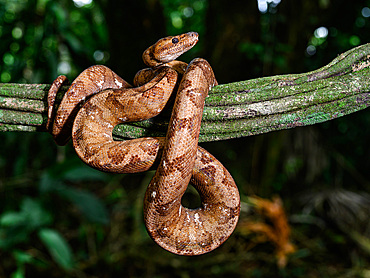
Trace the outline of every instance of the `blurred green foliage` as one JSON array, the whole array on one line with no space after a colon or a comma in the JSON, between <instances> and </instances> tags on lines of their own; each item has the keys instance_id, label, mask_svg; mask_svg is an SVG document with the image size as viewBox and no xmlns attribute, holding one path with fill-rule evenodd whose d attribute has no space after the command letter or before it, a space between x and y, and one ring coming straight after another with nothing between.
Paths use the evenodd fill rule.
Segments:
<instances>
[{"instance_id":1,"label":"blurred green foliage","mask_svg":"<svg viewBox=\"0 0 370 278\"><path fill-rule=\"evenodd\" d=\"M243 201L252 194L268 198L278 193L283 200L293 228L292 239L297 248L285 269L277 269L273 244L258 244L253 236L243 234L237 230L223 246L211 253L200 257L179 257L161 249L147 236L142 217L143 195L152 174L114 175L97 172L78 160L71 145L57 147L48 134L32 134L12 133L0 134L0 277L245 277L368 277L370 272L369 257L369 197L370 185L369 110L319 125L229 141L203 144L207 149L224 163L237 181ZM144 49L163 36L192 30L200 33L200 41L196 48L180 58L187 61L198 55L210 60L220 84L277 74L305 72L325 65L339 54L357 45L370 42L370 1L286 0L276 1L142 0L138 1L84 0L75 1L25 0L0 0L0 82L49 83L59 74L65 74L72 79L91 64L105 64L129 81L138 69L142 69L141 55ZM243 206L242 219L254 218L249 206Z\"/></svg>"}]
</instances>

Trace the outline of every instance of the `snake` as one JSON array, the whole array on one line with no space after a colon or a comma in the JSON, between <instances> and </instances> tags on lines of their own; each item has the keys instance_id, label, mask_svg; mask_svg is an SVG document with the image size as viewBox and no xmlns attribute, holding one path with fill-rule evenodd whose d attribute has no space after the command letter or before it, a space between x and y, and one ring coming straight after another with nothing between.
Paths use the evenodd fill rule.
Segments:
<instances>
[{"instance_id":1,"label":"snake","mask_svg":"<svg viewBox=\"0 0 370 278\"><path fill-rule=\"evenodd\" d=\"M157 169L144 195L144 222L149 235L159 246L174 254L190 256L204 254L217 248L229 238L237 224L240 211L240 198L237 186L228 170L210 153L198 145L201 122L205 99L210 89L217 84L214 73L209 63L201 58L195 58L189 64L175 59L198 43L198 35L195 31L179 35L164 37L143 52L143 62L150 67L141 71L134 77L134 87L120 77L106 66L100 65L91 66L82 72L70 85L57 110L54 108L56 95L60 88L67 80L65 76L60 76L53 82L48 95L48 118L47 127L57 144L64 145L72 137L73 145L78 156L88 165L102 171L116 173L134 173ZM176 94L168 127L166 137L146 137L119 141L113 139L112 132L114 127L119 124L149 119L159 114L167 104L172 94ZM201 203L199 207L190 209L182 205L181 199L190 183L200 194Z\"/></svg>"}]
</instances>

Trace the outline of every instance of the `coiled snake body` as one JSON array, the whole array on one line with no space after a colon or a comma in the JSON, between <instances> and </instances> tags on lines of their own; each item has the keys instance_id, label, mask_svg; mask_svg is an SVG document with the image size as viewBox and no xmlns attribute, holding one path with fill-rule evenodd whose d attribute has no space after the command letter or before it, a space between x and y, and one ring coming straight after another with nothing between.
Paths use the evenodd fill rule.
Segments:
<instances>
[{"instance_id":1,"label":"coiled snake body","mask_svg":"<svg viewBox=\"0 0 370 278\"><path fill-rule=\"evenodd\" d=\"M144 52L143 57L145 63L152 68L144 70L136 76L134 82L137 87L133 88L125 81L105 66L93 66L87 69L76 78L65 95L56 113L53 108L56 92L65 80L63 76L57 78L50 89L48 99L49 106L47 127L53 135L57 143L62 144L67 142L71 133L74 147L79 157L87 164L100 170L117 173L129 173L145 171L157 166L156 172L146 191L144 199L144 219L149 235L164 249L179 255L199 255L215 249L225 241L233 231L237 223L240 203L238 190L231 176L225 167L209 153L198 145L198 140L204 101L210 89L217 83L210 65L203 59L195 59L188 65L175 59L195 45L198 40L198 33L191 32L177 36L163 38ZM115 125L132 121L139 121L153 117L160 113L178 82L179 73L183 75L178 90L166 138L158 137L141 138L127 141L115 141L112 137L112 131ZM196 209L189 209L182 206L181 201L189 182L197 189L201 198L201 206ZM52 118L56 114L51 128Z\"/></svg>"}]
</instances>

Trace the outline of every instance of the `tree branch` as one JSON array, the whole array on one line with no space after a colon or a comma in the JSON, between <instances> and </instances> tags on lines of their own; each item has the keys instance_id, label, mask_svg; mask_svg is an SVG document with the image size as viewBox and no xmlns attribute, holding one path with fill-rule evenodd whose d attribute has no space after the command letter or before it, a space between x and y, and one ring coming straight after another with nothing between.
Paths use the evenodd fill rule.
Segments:
<instances>
[{"instance_id":1,"label":"tree branch","mask_svg":"<svg viewBox=\"0 0 370 278\"><path fill-rule=\"evenodd\" d=\"M200 141L214 141L259 134L272 131L314 124L330 120L367 108L370 104L370 44L366 44L350 50L340 55L329 64L313 72L266 77L216 86L210 92L206 100L201 129ZM45 131L47 103L46 98L50 85L44 84L0 84L0 131ZM115 138L125 139L146 136L164 136L169 118L169 111L165 111L161 115L146 121L117 126L114 131ZM67 86L61 89L62 94L67 90Z\"/></svg>"}]
</instances>

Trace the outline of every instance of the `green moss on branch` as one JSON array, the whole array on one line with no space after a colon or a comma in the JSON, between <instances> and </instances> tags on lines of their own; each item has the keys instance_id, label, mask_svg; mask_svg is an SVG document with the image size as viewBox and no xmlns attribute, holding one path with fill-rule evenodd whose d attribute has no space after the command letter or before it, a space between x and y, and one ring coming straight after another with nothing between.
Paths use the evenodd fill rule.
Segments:
<instances>
[{"instance_id":1,"label":"green moss on branch","mask_svg":"<svg viewBox=\"0 0 370 278\"><path fill-rule=\"evenodd\" d=\"M370 104L370 44L366 44L350 50L340 55L329 64L317 70L308 73L284 75L260 78L215 86L210 92L206 100L201 129L200 141L215 141L264 133L272 131L319 123L333 119L367 108ZM46 115L46 96L50 85L42 84L0 84L0 131L45 131ZM115 138L135 138L145 136L163 136L167 128L168 112L161 116L146 121L117 126L114 131ZM62 92L66 91L68 87L63 87Z\"/></svg>"}]
</instances>

